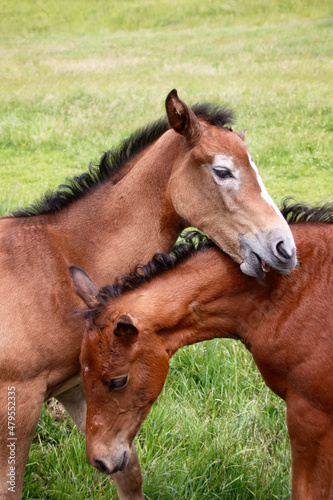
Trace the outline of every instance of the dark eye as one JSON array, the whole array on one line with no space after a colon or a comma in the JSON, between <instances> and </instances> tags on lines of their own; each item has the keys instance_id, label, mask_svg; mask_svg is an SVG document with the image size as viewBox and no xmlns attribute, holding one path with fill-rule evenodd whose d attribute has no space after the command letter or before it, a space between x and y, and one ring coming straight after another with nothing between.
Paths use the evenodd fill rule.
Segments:
<instances>
[{"instance_id":1,"label":"dark eye","mask_svg":"<svg viewBox=\"0 0 333 500\"><path fill-rule=\"evenodd\" d=\"M214 173L219 179L223 179L234 178L234 176L230 170L226 167L216 167L214 168L213 169Z\"/></svg>"},{"instance_id":2,"label":"dark eye","mask_svg":"<svg viewBox=\"0 0 333 500\"><path fill-rule=\"evenodd\" d=\"M111 379L107 384L110 391L113 390L122 388L127 384L129 376L127 374L127 376L119 378Z\"/></svg>"}]
</instances>

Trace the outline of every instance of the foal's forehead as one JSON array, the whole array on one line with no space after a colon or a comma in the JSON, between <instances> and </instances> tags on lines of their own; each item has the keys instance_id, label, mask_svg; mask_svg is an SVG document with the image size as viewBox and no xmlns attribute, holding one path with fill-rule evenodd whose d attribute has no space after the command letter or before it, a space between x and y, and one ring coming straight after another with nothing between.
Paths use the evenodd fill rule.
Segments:
<instances>
[{"instance_id":1,"label":"foal's forehead","mask_svg":"<svg viewBox=\"0 0 333 500\"><path fill-rule=\"evenodd\" d=\"M235 131L224 128L219 128L215 126L207 129L203 136L202 140L199 146L204 153L212 156L218 154L224 154L231 157L235 157L242 161L247 159L248 150L244 142Z\"/></svg>"}]
</instances>

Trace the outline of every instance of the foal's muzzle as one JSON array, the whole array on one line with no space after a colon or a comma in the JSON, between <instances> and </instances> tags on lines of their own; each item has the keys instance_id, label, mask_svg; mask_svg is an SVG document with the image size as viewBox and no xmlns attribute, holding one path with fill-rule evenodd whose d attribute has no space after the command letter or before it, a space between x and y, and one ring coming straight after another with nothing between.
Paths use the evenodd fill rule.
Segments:
<instances>
[{"instance_id":1,"label":"foal's muzzle","mask_svg":"<svg viewBox=\"0 0 333 500\"><path fill-rule=\"evenodd\" d=\"M291 232L285 231L279 228L258 232L253 236L241 235L241 251L244 259L240 267L243 273L260 279L264 278L265 272L267 265L275 269L284 274L288 273L297 265L296 247Z\"/></svg>"},{"instance_id":2,"label":"foal's muzzle","mask_svg":"<svg viewBox=\"0 0 333 500\"><path fill-rule=\"evenodd\" d=\"M131 450L125 441L114 439L100 441L102 439L92 440L86 439L86 445L87 457L90 463L101 472L107 475L110 475L123 470L127 465L131 455Z\"/></svg>"},{"instance_id":3,"label":"foal's muzzle","mask_svg":"<svg viewBox=\"0 0 333 500\"><path fill-rule=\"evenodd\" d=\"M110 475L123 470L126 466L128 462L128 454L125 450L122 455L115 461L107 457L98 457L93 460L93 465L101 472L105 474Z\"/></svg>"}]
</instances>

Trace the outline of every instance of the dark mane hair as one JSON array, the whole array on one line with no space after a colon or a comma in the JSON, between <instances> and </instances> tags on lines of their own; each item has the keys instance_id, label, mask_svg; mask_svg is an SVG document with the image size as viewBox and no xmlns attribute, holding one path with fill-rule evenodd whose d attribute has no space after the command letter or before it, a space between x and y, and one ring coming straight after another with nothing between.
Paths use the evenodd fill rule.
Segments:
<instances>
[{"instance_id":1,"label":"dark mane hair","mask_svg":"<svg viewBox=\"0 0 333 500\"><path fill-rule=\"evenodd\" d=\"M195 254L216 246L216 245L203 234L197 231L190 231L184 237L184 242L175 246L171 254L160 253L155 255L149 263L143 266L141 265L137 266L134 271L127 276L118 279L114 285L108 285L102 288L97 298L101 304L88 310L79 311L78 314L82 314L93 323L98 324L98 316L105 311L106 304L115 299L142 286L144 283L148 283L156 277L176 267L181 263L185 261ZM97 326L104 326L102 324Z\"/></svg>"},{"instance_id":2,"label":"dark mane hair","mask_svg":"<svg viewBox=\"0 0 333 500\"><path fill-rule=\"evenodd\" d=\"M291 198L285 198L282 203L281 213L289 224L313 222L333 223L333 202L328 202L324 204L315 206L307 205L299 203L291 203L295 201Z\"/></svg>"},{"instance_id":3,"label":"dark mane hair","mask_svg":"<svg viewBox=\"0 0 333 500\"><path fill-rule=\"evenodd\" d=\"M144 266L140 265L136 267L134 271L127 276L118 279L113 286L108 285L101 290L103 297L108 301L119 297L122 295L140 287L145 283L150 282L151 280L167 271L173 269L186 260L198 252L215 246L216 245L203 234L196 231L190 231L184 238L184 242L175 246L171 254L167 254L163 253L155 254L150 262Z\"/></svg>"},{"instance_id":4,"label":"dark mane hair","mask_svg":"<svg viewBox=\"0 0 333 500\"><path fill-rule=\"evenodd\" d=\"M81 198L101 184L108 180L112 180L126 163L145 149L163 135L169 128L168 123L166 118L162 118L134 132L130 137L126 139L117 147L112 148L108 151L104 153L98 165L90 164L88 172L82 174L66 180L66 183L59 186L56 191L47 191L41 199L25 208L16 210L11 215L15 217L25 217L58 212L76 200ZM226 107L219 107L208 103L206 104L197 104L191 108L198 118L218 127L223 128L233 124L234 120L234 112Z\"/></svg>"}]
</instances>

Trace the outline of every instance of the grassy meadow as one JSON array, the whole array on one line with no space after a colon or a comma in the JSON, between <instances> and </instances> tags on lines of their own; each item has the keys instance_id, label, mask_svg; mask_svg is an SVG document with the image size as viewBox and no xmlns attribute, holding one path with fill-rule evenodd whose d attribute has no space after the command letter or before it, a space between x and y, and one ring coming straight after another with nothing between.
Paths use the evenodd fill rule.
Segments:
<instances>
[{"instance_id":1,"label":"grassy meadow","mask_svg":"<svg viewBox=\"0 0 333 500\"><path fill-rule=\"evenodd\" d=\"M0 214L4 215L35 200L47 190L86 170L90 161L97 162L102 153L126 137L137 128L163 115L165 97L172 88L177 88L181 98L190 104L200 101L225 102L237 111L237 129L247 128L246 141L270 193L278 204L285 195L313 203L333 199L333 58L333 2L314 0L249 0L156 0L82 0L64 1L0 0ZM266 388L248 352L235 341L211 342L183 349L174 356L166 386L141 429L136 441L144 476L144 492L148 500L285 499L290 497L290 452L285 421L285 405ZM27 463L23 499L96 499L117 498L109 479L87 464L84 439L62 412L45 406Z\"/></svg>"}]
</instances>

